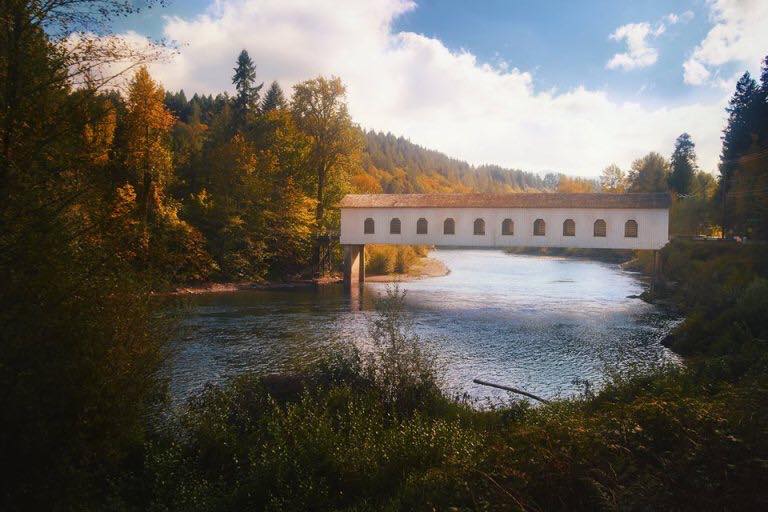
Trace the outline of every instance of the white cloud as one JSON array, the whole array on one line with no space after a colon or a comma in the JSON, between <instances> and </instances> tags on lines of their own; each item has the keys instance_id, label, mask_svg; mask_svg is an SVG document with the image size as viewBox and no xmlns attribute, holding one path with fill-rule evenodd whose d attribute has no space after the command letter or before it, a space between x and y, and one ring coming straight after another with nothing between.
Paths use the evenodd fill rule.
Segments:
<instances>
[{"instance_id":1,"label":"white cloud","mask_svg":"<svg viewBox=\"0 0 768 512\"><path fill-rule=\"evenodd\" d=\"M416 7L410 2L399 0L356 1L222 0L204 14L189 19L167 18L163 35L182 44L179 55L172 61L153 65L151 71L169 90L210 93L232 90L231 77L237 53L245 47L256 63L259 78L265 81L278 80L286 87L316 75L339 75L347 86L350 112L363 127L401 134L417 143L475 163L492 163L534 171L555 170L594 177L611 161L627 168L631 161L654 149L668 155L675 138L685 130L693 135L703 167L713 169L719 149L725 97L715 104L695 103L677 107L648 108L636 103L614 101L604 92L581 87L567 91L537 91L531 74L506 64L484 64L468 51L450 51L440 40L411 32L395 32L392 27L395 18Z\"/></svg>"},{"instance_id":2,"label":"white cloud","mask_svg":"<svg viewBox=\"0 0 768 512\"><path fill-rule=\"evenodd\" d=\"M615 54L606 64L606 68L611 69L615 69L620 68L626 70L630 70L649 66L655 63L658 58L658 51L654 48L649 46L647 39L651 36L657 36L664 32L665 28L662 23L653 31L649 23L643 22L641 23L633 23L624 25L616 29L609 37L616 41L626 40L627 48L627 52Z\"/></svg>"},{"instance_id":3,"label":"white cloud","mask_svg":"<svg viewBox=\"0 0 768 512\"><path fill-rule=\"evenodd\" d=\"M657 38L666 32L667 26L679 23L686 23L692 19L694 15L692 11L686 11L681 14L669 13L657 21L654 29L649 22L631 23L618 27L608 38L617 41L626 40L627 51L623 53L616 53L606 64L606 69L615 69L620 68L626 71L650 66L656 63L658 59L658 50L650 45L649 40Z\"/></svg>"},{"instance_id":4,"label":"white cloud","mask_svg":"<svg viewBox=\"0 0 768 512\"><path fill-rule=\"evenodd\" d=\"M693 85L699 85L710 82L710 77L714 76L719 67L730 62L737 62L755 73L759 68L760 62L768 51L768 0L709 0L710 8L710 18L714 24L704 39L694 50L691 56L684 64L684 82ZM713 82L717 86L717 79Z\"/></svg>"},{"instance_id":5,"label":"white cloud","mask_svg":"<svg viewBox=\"0 0 768 512\"><path fill-rule=\"evenodd\" d=\"M684 72L684 79L685 83L693 85L699 85L704 83L710 78L710 73L705 66L695 59L689 59L683 64Z\"/></svg>"},{"instance_id":6,"label":"white cloud","mask_svg":"<svg viewBox=\"0 0 768 512\"><path fill-rule=\"evenodd\" d=\"M670 13L662 18L662 22L672 25L682 22L682 23L686 23L693 19L694 15L692 11L688 10L679 15L675 13Z\"/></svg>"}]
</instances>

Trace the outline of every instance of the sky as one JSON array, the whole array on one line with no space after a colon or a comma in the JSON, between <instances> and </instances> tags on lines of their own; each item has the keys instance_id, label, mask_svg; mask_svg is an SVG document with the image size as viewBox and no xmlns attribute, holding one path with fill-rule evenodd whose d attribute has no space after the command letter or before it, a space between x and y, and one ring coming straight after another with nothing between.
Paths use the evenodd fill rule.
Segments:
<instances>
[{"instance_id":1,"label":"sky","mask_svg":"<svg viewBox=\"0 0 768 512\"><path fill-rule=\"evenodd\" d=\"M668 156L678 135L688 131L696 144L701 169L716 171L726 105L739 76L746 70L759 77L761 59L768 54L768 0L587 1L336 0L172 0L164 7L150 9L120 22L116 30L140 44L143 38L164 39L179 46L176 55L150 66L151 73L167 90L204 93L232 92L231 76L238 53L245 48L256 63L259 81L277 81L288 91L297 82L318 76L339 76L346 85L350 114L361 127L403 135L415 143L476 164L488 163L537 172L554 172L593 177L612 162L627 170L634 160L653 150Z\"/></svg>"}]
</instances>

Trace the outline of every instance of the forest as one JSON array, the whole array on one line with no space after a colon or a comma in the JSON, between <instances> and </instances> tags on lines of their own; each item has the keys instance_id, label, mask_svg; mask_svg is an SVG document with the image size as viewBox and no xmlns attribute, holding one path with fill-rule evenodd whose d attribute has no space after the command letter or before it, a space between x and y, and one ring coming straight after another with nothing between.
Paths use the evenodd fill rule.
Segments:
<instances>
[{"instance_id":1,"label":"forest","mask_svg":"<svg viewBox=\"0 0 768 512\"><path fill-rule=\"evenodd\" d=\"M768 447L765 440L768 362L765 306L768 296L765 241L768 236L768 58L757 81L745 72L729 103L720 164L716 176L698 168L691 136L680 134L669 158L652 151L624 170L611 164L591 179L466 164L393 135L361 130L347 112L344 85L338 77L312 77L285 91L276 83L264 87L246 50L233 58L233 96L166 92L147 70L163 48L137 49L109 36L113 20L134 13L133 3L119 0L4 0L0 6L0 451L8 471L0 486L1 510L433 510L756 509L768 506ZM280 279L312 274L320 257L317 239L338 225L337 201L347 192L471 192L546 191L665 192L673 193L672 232L687 235L723 235L755 242L701 247L694 241L676 241L663 250L665 279L677 285L658 291L688 316L667 343L689 359L686 365L641 375L617 375L604 390L537 408L525 402L482 412L440 390L429 358L403 320L402 299L396 290L383 300L371 330L375 355L336 353L306 373L297 389L277 392L253 374L221 387L210 387L179 411L169 409L167 383L157 376L185 308L155 293L187 282ZM126 87L117 90L114 75L99 70L122 62Z\"/></svg>"}]
</instances>

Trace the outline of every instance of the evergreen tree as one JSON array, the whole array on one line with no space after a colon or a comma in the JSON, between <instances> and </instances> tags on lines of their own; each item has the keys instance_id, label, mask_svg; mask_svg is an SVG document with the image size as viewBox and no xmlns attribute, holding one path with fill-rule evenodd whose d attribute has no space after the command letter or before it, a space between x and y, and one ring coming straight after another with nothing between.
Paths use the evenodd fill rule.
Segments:
<instances>
[{"instance_id":1,"label":"evergreen tree","mask_svg":"<svg viewBox=\"0 0 768 512\"><path fill-rule=\"evenodd\" d=\"M257 111L259 103L259 92L263 86L263 83L256 86L256 67L245 48L239 55L237 61L237 65L232 80L237 92L234 102L236 119L241 129L244 124L248 114L252 113Z\"/></svg>"},{"instance_id":2,"label":"evergreen tree","mask_svg":"<svg viewBox=\"0 0 768 512\"><path fill-rule=\"evenodd\" d=\"M758 107L759 111L757 117L759 123L758 125L759 141L762 148L768 148L768 54L763 61L760 79L760 84L758 92Z\"/></svg>"},{"instance_id":3,"label":"evergreen tree","mask_svg":"<svg viewBox=\"0 0 768 512\"><path fill-rule=\"evenodd\" d=\"M768 191L766 180L765 164L768 159L768 130L766 126L768 115L766 86L768 71L764 66L760 87L747 71L739 80L735 92L726 109L729 115L728 122L723 135L723 144L720 167L720 200L722 204L722 224L724 233L735 233L752 237L756 236L763 237L768 236L768 212L766 206L766 195Z\"/></svg>"},{"instance_id":4,"label":"evergreen tree","mask_svg":"<svg viewBox=\"0 0 768 512\"><path fill-rule=\"evenodd\" d=\"M261 108L263 112L268 112L277 109L283 109L287 108L287 103L283 91L277 82L275 80L271 85L266 94Z\"/></svg>"},{"instance_id":5,"label":"evergreen tree","mask_svg":"<svg viewBox=\"0 0 768 512\"><path fill-rule=\"evenodd\" d=\"M695 145L688 133L682 133L676 140L674 150L671 157L671 172L669 178L669 187L679 195L686 195L690 193L693 178L696 171L696 162Z\"/></svg>"},{"instance_id":6,"label":"evergreen tree","mask_svg":"<svg viewBox=\"0 0 768 512\"><path fill-rule=\"evenodd\" d=\"M721 181L726 191L734 172L738 166L738 160L740 156L744 155L752 144L752 135L756 127L759 113L758 103L758 86L754 79L750 76L749 72L745 72L737 83L735 92L726 110L730 116L722 138L723 142L720 167Z\"/></svg>"}]
</instances>

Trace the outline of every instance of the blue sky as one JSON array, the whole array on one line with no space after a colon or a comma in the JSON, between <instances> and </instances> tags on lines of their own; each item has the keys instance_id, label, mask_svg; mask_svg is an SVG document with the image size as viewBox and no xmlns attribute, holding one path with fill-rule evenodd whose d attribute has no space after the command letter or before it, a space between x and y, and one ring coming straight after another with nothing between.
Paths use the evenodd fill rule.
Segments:
<instances>
[{"instance_id":1,"label":"blue sky","mask_svg":"<svg viewBox=\"0 0 768 512\"><path fill-rule=\"evenodd\" d=\"M153 66L152 71L170 89L206 92L231 90L228 73L240 47L249 49L264 80L277 80L287 88L299 81L319 74L340 76L347 83L351 112L363 127L393 131L420 143L474 163L495 163L537 171L555 170L593 176L612 161L624 167L651 149L667 154L680 131L690 131L698 145L702 167L715 168L723 117L722 109L737 75L747 69L757 72L761 55L768 53L768 2L761 0L600 1L544 1L374 0L298 1L288 0L190 0L171 2L166 8L155 8L120 23L116 30L179 41L181 54L171 62Z\"/></svg>"},{"instance_id":2,"label":"blue sky","mask_svg":"<svg viewBox=\"0 0 768 512\"><path fill-rule=\"evenodd\" d=\"M403 16L396 25L398 29L419 32L441 39L451 49L466 48L485 61L503 60L516 67L532 71L539 88L569 89L579 85L608 90L613 95L623 98L643 96L649 101L686 99L706 91L694 90L684 84L679 68L692 48L705 36L709 26L706 7L702 1L608 1L590 2L587 9L584 2L500 1L478 2L430 0L419 2L419 8ZM695 14L690 22L669 28L659 42L663 49L655 66L629 72L606 72L605 64L614 53L622 50L622 43L609 40L609 35L619 26L642 20L659 20L669 13L682 13L688 11Z\"/></svg>"}]
</instances>

